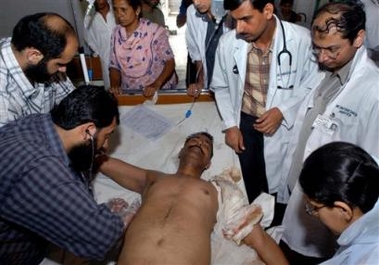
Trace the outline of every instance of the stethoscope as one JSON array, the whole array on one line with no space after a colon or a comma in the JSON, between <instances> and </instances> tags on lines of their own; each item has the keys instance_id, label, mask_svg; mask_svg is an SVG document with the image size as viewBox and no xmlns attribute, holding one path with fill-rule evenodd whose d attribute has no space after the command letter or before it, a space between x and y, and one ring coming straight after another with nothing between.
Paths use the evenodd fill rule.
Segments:
<instances>
[{"instance_id":1,"label":"stethoscope","mask_svg":"<svg viewBox=\"0 0 379 265\"><path fill-rule=\"evenodd\" d=\"M281 76L281 77L283 81L282 64L281 57L286 54L288 55L289 59L289 74L288 72L289 77L288 77L286 86L277 86L278 89L290 90L293 89L294 86L292 85L288 86L292 72L292 56L291 52L287 49L286 41L286 37L284 27L282 22L279 18L279 21L281 28L283 39L283 45L282 49L277 55L277 60L279 68L279 72ZM239 72L237 66L238 65L234 65L232 70L234 74L239 74Z\"/></svg>"},{"instance_id":2,"label":"stethoscope","mask_svg":"<svg viewBox=\"0 0 379 265\"><path fill-rule=\"evenodd\" d=\"M281 56L287 54L289 58L289 71L288 76L289 74L287 81L286 86L282 86L278 85L277 88L280 89L290 90L293 89L294 86L292 85L288 86L292 72L292 56L291 52L287 49L286 41L286 37L284 27L282 22L279 18L279 22L282 30L283 40L283 47L281 51L277 54L277 60L279 68L279 72L282 79L283 80L282 66L281 63Z\"/></svg>"}]
</instances>

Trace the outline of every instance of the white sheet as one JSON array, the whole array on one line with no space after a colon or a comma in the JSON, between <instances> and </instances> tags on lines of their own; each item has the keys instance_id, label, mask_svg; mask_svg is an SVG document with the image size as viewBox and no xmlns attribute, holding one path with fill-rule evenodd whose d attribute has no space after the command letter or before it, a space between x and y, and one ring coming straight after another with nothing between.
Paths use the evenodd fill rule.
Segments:
<instances>
[{"instance_id":1,"label":"white sheet","mask_svg":"<svg viewBox=\"0 0 379 265\"><path fill-rule=\"evenodd\" d=\"M225 169L234 166L240 169L238 158L232 149L227 146L224 141L224 135L222 132L222 124L214 102L199 102L194 104L192 111L192 115L177 126L175 126L155 141L150 140L137 132L121 124L110 140L110 155L121 159L135 165L168 173L175 173L178 165L178 154L187 136L198 131L206 131L214 137L214 154L211 167L203 173L203 178L209 180L211 176L221 173ZM113 196L120 196L125 199L129 200L134 198L135 194L129 191L127 192L108 178L100 174L95 181L94 186L96 199L100 202L106 201ZM179 123L185 116L186 111L193 105L189 103L187 104L153 105L147 107L170 120L175 124ZM130 111L135 106L121 106L120 111L121 117ZM238 184L244 192L244 185L242 180Z\"/></svg>"},{"instance_id":2,"label":"white sheet","mask_svg":"<svg viewBox=\"0 0 379 265\"><path fill-rule=\"evenodd\" d=\"M178 165L178 154L181 147L183 146L185 138L191 134L200 131L206 131L214 136L214 154L211 167L203 173L203 178L208 180L213 176L219 174L225 169L233 167L240 169L239 161L237 155L224 143L224 135L222 132L222 124L214 102L201 102L193 104L192 115L182 122L187 110L191 108L192 104L154 105L147 106L154 111L170 120L176 125L167 132L161 137L155 141L149 140L137 132L121 124L110 140L110 155L121 159L135 165L168 173L175 173ZM244 245L240 246L233 242L225 239L220 233L213 233L212 238L212 264L231 264L235 265L242 264L263 264L256 260L256 253L250 248ZM94 190L95 198L99 203L108 201L110 198L119 197L124 199L129 202L133 201L135 198L139 198L139 194L126 190L108 178L103 175L99 174L94 182ZM129 112L135 106L121 106L120 111L122 116ZM240 180L237 184L242 190L246 196L243 180ZM50 265L45 259L43 265Z\"/></svg>"}]
</instances>

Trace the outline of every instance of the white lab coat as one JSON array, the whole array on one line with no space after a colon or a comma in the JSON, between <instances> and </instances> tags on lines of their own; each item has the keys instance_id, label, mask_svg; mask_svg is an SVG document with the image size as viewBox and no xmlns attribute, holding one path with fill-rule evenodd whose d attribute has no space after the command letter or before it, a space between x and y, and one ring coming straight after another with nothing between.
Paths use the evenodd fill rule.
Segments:
<instances>
[{"instance_id":1,"label":"white lab coat","mask_svg":"<svg viewBox=\"0 0 379 265\"><path fill-rule=\"evenodd\" d=\"M204 86L208 85L208 78L206 60L206 38L208 23L196 14L197 10L192 3L187 10L187 27L185 32L185 36L188 52L191 58L192 62L201 61L203 65L202 70L204 73ZM227 31L230 31L230 26L229 20L222 24L223 28L224 35Z\"/></svg>"},{"instance_id":2,"label":"white lab coat","mask_svg":"<svg viewBox=\"0 0 379 265\"><path fill-rule=\"evenodd\" d=\"M274 38L273 53L270 69L270 78L267 98L266 109L268 110L274 107L278 107L282 113L284 117L281 125L273 136L270 137L264 136L264 151L266 166L266 171L270 193L277 192L279 184L280 173L283 160L286 152L290 134L295 120L296 113L301 101L314 85L319 76L318 65L310 50L311 42L309 30L303 27L283 21L287 48L292 53L292 68L289 67L289 57L286 53L281 56L281 74L278 65L277 56L283 47L283 36L281 27L278 18L276 18L276 29ZM242 101L246 74L247 55L249 44L243 40L236 38L236 31L234 30L223 35L220 40L217 50L216 55L213 77L210 88L215 94L217 105L226 129L235 126L239 126ZM277 86L287 87L292 84L294 89L278 89Z\"/></svg>"},{"instance_id":3,"label":"white lab coat","mask_svg":"<svg viewBox=\"0 0 379 265\"><path fill-rule=\"evenodd\" d=\"M331 123L337 124L336 130L332 132L324 127L315 127L311 133L306 144L304 155L304 160L316 149L328 143L336 141L343 141L352 143L358 145L374 156L379 157L379 69L367 55L366 47L362 46L357 52L353 60L349 75L347 82L340 92L329 102L324 113L324 117L328 117ZM321 249L330 243L327 236L323 231L323 225L315 218L306 215L304 209L304 205L302 192L299 183L297 183L288 202L287 208L284 216L283 223L285 230L283 236L283 240L294 250L307 256L322 257L326 255L327 249ZM313 106L313 101L314 93L308 94L299 110L285 162L283 166L283 175L288 174L293 154L297 144L300 131L307 109ZM281 179L285 180L286 176Z\"/></svg>"},{"instance_id":4,"label":"white lab coat","mask_svg":"<svg viewBox=\"0 0 379 265\"><path fill-rule=\"evenodd\" d=\"M110 10L106 17L107 21L106 22L100 13L95 12L89 19L88 29L84 31L86 41L95 54L99 56L100 58L102 70L102 75L104 83L105 88L110 88L109 69L110 44L111 40L111 36L113 29L116 25L115 18L113 13L111 0L107 2L110 4Z\"/></svg>"},{"instance_id":5,"label":"white lab coat","mask_svg":"<svg viewBox=\"0 0 379 265\"><path fill-rule=\"evenodd\" d=\"M378 220L379 212L379 201L377 201L373 209L366 213L344 230L338 239L338 245L340 246L335 256L329 260L320 264L321 265L351 265L364 264L371 265L378 264L379 260L379 242L378 238L379 232L379 224Z\"/></svg>"}]
</instances>

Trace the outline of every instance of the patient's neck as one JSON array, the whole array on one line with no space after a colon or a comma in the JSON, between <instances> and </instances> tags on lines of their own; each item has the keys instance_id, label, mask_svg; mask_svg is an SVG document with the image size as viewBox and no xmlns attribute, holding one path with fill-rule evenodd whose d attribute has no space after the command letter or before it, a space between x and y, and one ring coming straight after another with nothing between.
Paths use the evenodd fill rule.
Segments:
<instances>
[{"instance_id":1,"label":"patient's neck","mask_svg":"<svg viewBox=\"0 0 379 265\"><path fill-rule=\"evenodd\" d=\"M185 177L197 179L200 179L202 174L203 170L197 169L192 166L189 166L185 167L179 167L176 174L177 175L181 177Z\"/></svg>"}]
</instances>

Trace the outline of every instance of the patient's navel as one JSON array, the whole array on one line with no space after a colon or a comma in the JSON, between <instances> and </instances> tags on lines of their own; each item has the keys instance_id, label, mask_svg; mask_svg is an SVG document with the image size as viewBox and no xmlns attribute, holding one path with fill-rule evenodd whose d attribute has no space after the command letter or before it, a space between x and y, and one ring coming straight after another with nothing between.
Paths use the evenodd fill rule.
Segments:
<instances>
[{"instance_id":1,"label":"patient's navel","mask_svg":"<svg viewBox=\"0 0 379 265\"><path fill-rule=\"evenodd\" d=\"M163 245L163 244L165 240L166 239L162 238L159 240L158 239L157 246L159 246Z\"/></svg>"}]
</instances>

